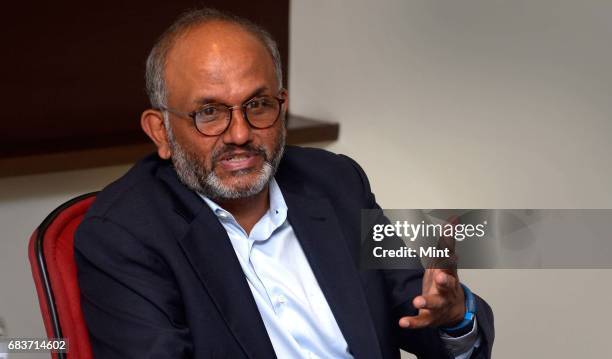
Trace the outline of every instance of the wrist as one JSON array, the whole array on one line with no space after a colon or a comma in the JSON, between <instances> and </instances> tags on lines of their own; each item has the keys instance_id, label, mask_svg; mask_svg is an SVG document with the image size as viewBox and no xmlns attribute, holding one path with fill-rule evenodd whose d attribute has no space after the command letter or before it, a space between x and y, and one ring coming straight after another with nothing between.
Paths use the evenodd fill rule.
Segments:
<instances>
[{"instance_id":1,"label":"wrist","mask_svg":"<svg viewBox=\"0 0 612 359\"><path fill-rule=\"evenodd\" d=\"M456 337L464 335L468 333L472 330L475 316L476 312L476 303L475 298L473 294L466 285L461 284L464 293L465 303L465 309L463 317L461 320L457 321L455 325L440 328L441 330L450 335Z\"/></svg>"}]
</instances>

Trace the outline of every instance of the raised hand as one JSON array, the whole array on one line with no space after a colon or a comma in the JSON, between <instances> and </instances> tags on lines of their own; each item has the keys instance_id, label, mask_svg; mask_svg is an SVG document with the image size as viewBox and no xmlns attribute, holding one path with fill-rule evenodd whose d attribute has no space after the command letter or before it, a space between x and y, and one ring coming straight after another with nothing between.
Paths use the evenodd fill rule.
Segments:
<instances>
[{"instance_id":1,"label":"raised hand","mask_svg":"<svg viewBox=\"0 0 612 359\"><path fill-rule=\"evenodd\" d=\"M438 243L437 249L449 248L450 258L432 259L428 265L423 278L422 294L413 299L413 305L418 311L417 316L408 316L402 317L399 321L400 327L407 328L442 327L451 327L462 321L466 308L464 291L460 284L457 272L457 259L455 253L455 240L451 237L441 237Z\"/></svg>"}]
</instances>

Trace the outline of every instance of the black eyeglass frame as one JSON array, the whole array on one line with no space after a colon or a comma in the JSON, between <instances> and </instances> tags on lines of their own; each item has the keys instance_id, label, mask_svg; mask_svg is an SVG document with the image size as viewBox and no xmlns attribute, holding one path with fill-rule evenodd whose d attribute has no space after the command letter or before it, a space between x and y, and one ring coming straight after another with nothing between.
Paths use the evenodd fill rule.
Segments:
<instances>
[{"instance_id":1,"label":"black eyeglass frame","mask_svg":"<svg viewBox=\"0 0 612 359\"><path fill-rule=\"evenodd\" d=\"M194 126L198 132L205 136L212 137L218 136L224 133L230 127L233 117L233 111L236 109L240 109L244 118L251 128L258 129L266 129L274 126L280 117L283 110L283 105L286 101L286 99L273 96L263 95L265 96L259 96L252 98L245 102L239 105L231 106L221 103L211 103L204 105L197 110L190 112L183 112L163 106L157 110L166 111L175 115L191 118ZM277 100L279 104L279 109L275 119L269 126L259 127L252 124L247 115L246 110L246 106L252 102L263 98L271 98ZM225 128L217 134L207 134L201 131L197 125L196 118L197 114L203 111L207 108L215 105L220 105L225 106L228 112L229 119L227 120L227 124Z\"/></svg>"}]
</instances>

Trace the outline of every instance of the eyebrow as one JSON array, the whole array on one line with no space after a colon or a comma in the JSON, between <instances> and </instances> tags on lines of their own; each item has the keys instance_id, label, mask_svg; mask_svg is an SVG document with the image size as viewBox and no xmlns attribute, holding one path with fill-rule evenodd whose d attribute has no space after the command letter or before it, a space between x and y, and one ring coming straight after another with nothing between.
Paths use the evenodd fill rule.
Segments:
<instances>
[{"instance_id":1,"label":"eyebrow","mask_svg":"<svg viewBox=\"0 0 612 359\"><path fill-rule=\"evenodd\" d=\"M195 100L194 103L199 106L203 106L212 103L223 104L229 107L229 105L213 97L203 97ZM259 87L248 95L242 103L248 102L250 100L265 93L268 89L268 87L264 85Z\"/></svg>"}]
</instances>

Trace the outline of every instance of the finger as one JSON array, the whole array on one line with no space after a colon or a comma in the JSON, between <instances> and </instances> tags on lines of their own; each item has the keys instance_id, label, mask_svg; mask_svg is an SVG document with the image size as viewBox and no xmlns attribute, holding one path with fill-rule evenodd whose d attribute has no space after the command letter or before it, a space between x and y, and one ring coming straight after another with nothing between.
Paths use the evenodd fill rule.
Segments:
<instances>
[{"instance_id":1,"label":"finger","mask_svg":"<svg viewBox=\"0 0 612 359\"><path fill-rule=\"evenodd\" d=\"M440 237L436 245L436 249L442 250L446 251L447 256L443 256L431 258L428 258L427 265L427 269L439 269L443 270L452 275L456 275L457 271L457 266L458 258L454 250L455 246L455 239L452 237Z\"/></svg>"},{"instance_id":2,"label":"finger","mask_svg":"<svg viewBox=\"0 0 612 359\"><path fill-rule=\"evenodd\" d=\"M423 294L434 294L441 293L446 294L446 293L455 291L459 282L457 278L443 270L439 269L426 269L426 275L423 281Z\"/></svg>"},{"instance_id":3,"label":"finger","mask_svg":"<svg viewBox=\"0 0 612 359\"><path fill-rule=\"evenodd\" d=\"M436 245L437 249L447 250L450 256L446 257L440 257L432 261L432 265L436 268L444 269L450 274L456 274L457 268L457 257L455 252L456 242L455 237L442 235L439 239ZM447 219L447 223L455 225L459 223L459 217L455 216L452 216Z\"/></svg>"},{"instance_id":4,"label":"finger","mask_svg":"<svg viewBox=\"0 0 612 359\"><path fill-rule=\"evenodd\" d=\"M442 235L439 239L437 245L438 248L443 249L448 248L451 253L455 253L455 248L456 242L453 236L446 236ZM448 222L451 223L453 222Z\"/></svg>"},{"instance_id":5,"label":"finger","mask_svg":"<svg viewBox=\"0 0 612 359\"><path fill-rule=\"evenodd\" d=\"M434 281L439 292L445 294L457 290L458 282L457 278L443 271L440 271L434 275Z\"/></svg>"},{"instance_id":6,"label":"finger","mask_svg":"<svg viewBox=\"0 0 612 359\"><path fill-rule=\"evenodd\" d=\"M400 318L399 322L399 326L403 328L409 328L416 329L428 327L432 324L431 314L427 311L422 311L416 316L407 316Z\"/></svg>"},{"instance_id":7,"label":"finger","mask_svg":"<svg viewBox=\"0 0 612 359\"><path fill-rule=\"evenodd\" d=\"M413 306L417 309L438 310L445 307L448 301L443 296L437 295L422 295L416 297L413 301Z\"/></svg>"},{"instance_id":8,"label":"finger","mask_svg":"<svg viewBox=\"0 0 612 359\"><path fill-rule=\"evenodd\" d=\"M426 299L422 296L418 296L413 299L413 305L416 309L420 309L425 307L426 303Z\"/></svg>"}]
</instances>

